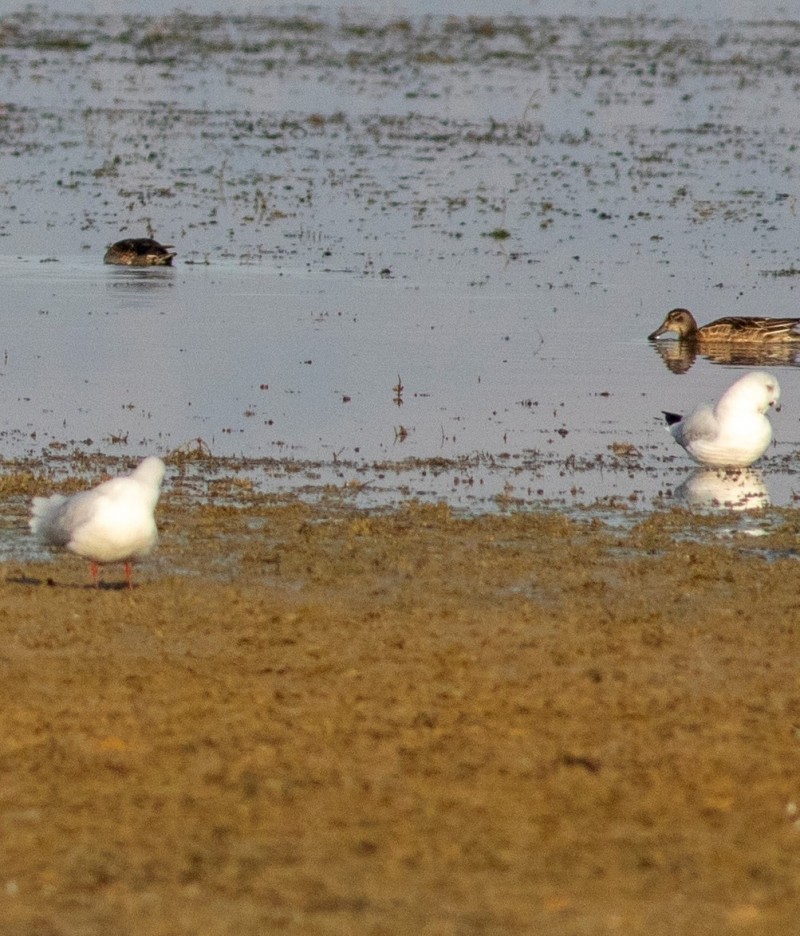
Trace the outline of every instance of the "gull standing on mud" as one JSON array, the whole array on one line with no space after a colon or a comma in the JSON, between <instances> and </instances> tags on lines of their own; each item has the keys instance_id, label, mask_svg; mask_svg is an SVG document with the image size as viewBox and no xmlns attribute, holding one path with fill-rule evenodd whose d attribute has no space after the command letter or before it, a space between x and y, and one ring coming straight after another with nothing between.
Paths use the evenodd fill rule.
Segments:
<instances>
[{"instance_id":1,"label":"gull standing on mud","mask_svg":"<svg viewBox=\"0 0 800 936\"><path fill-rule=\"evenodd\" d=\"M148 457L129 475L108 480L93 488L70 496L55 494L49 497L34 497L31 508L30 529L44 544L66 549L91 561L92 582L99 587L99 564L124 561L127 585L131 589L131 562L151 552L157 541L157 530L154 515L165 470L164 462L156 457Z\"/></svg>"},{"instance_id":2,"label":"gull standing on mud","mask_svg":"<svg viewBox=\"0 0 800 936\"><path fill-rule=\"evenodd\" d=\"M702 464L720 467L747 467L759 459L766 450L772 439L772 428L766 413L770 406L779 409L780 389L776 377L764 371L754 371L737 380L722 396L714 406L704 404L687 417L664 412L669 429L674 438L694 460Z\"/></svg>"}]
</instances>

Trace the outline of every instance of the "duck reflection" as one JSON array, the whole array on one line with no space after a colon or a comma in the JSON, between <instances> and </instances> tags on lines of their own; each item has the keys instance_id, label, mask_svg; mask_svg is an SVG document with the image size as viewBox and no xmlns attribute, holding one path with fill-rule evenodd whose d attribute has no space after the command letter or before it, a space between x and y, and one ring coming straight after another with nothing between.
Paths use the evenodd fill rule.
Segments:
<instances>
[{"instance_id":1,"label":"duck reflection","mask_svg":"<svg viewBox=\"0 0 800 936\"><path fill-rule=\"evenodd\" d=\"M743 366L800 366L800 345L784 344L762 345L740 345L705 341L701 344L691 340L677 340L673 341L651 342L667 368L672 372L678 374L686 373L693 365L698 355L716 364Z\"/></svg>"},{"instance_id":2,"label":"duck reflection","mask_svg":"<svg viewBox=\"0 0 800 936\"><path fill-rule=\"evenodd\" d=\"M118 291L134 291L138 292L153 291L163 288L173 286L175 282L175 269L171 266L152 267L122 266L111 266L107 268L109 274L106 280L106 285L109 290Z\"/></svg>"},{"instance_id":3,"label":"duck reflection","mask_svg":"<svg viewBox=\"0 0 800 936\"><path fill-rule=\"evenodd\" d=\"M761 472L751 468L734 469L714 468L697 468L675 491L675 499L691 507L709 507L733 510L754 510L770 506L770 496Z\"/></svg>"}]
</instances>

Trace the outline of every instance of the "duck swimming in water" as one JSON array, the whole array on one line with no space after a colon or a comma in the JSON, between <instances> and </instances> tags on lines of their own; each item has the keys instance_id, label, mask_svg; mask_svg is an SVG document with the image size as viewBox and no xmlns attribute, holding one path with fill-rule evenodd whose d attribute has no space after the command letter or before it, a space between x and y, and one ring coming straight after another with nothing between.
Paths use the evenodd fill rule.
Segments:
<instances>
[{"instance_id":1,"label":"duck swimming in water","mask_svg":"<svg viewBox=\"0 0 800 936\"><path fill-rule=\"evenodd\" d=\"M648 340L654 340L668 333L675 333L681 340L724 344L730 342L755 344L800 341L800 318L732 317L723 317L699 328L696 321L689 309L677 308L670 311L659 328L648 336Z\"/></svg>"},{"instance_id":2,"label":"duck swimming in water","mask_svg":"<svg viewBox=\"0 0 800 936\"><path fill-rule=\"evenodd\" d=\"M172 265L172 260L176 254L171 249L173 245L163 245L151 238L132 238L118 241L110 246L104 256L104 263L116 265L135 266L163 266Z\"/></svg>"}]
</instances>

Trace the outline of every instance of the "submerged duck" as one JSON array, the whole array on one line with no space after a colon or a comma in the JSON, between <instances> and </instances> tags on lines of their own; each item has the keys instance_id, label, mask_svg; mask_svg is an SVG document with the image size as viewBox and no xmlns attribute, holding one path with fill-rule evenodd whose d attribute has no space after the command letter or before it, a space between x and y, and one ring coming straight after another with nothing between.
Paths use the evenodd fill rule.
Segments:
<instances>
[{"instance_id":1,"label":"submerged duck","mask_svg":"<svg viewBox=\"0 0 800 936\"><path fill-rule=\"evenodd\" d=\"M780 388L775 377L768 372L754 371L740 378L723 394L715 405L703 405L686 417L664 411L668 429L674 438L697 463L718 467L748 467L762 456L772 440L772 426L765 414L771 406L779 410Z\"/></svg>"},{"instance_id":2,"label":"submerged duck","mask_svg":"<svg viewBox=\"0 0 800 936\"><path fill-rule=\"evenodd\" d=\"M800 318L730 317L721 318L699 327L691 312L683 307L670 310L659 328L648 336L649 340L654 340L665 334L672 332L678 335L679 339L703 342L725 342L758 343L800 341Z\"/></svg>"},{"instance_id":3,"label":"submerged duck","mask_svg":"<svg viewBox=\"0 0 800 936\"><path fill-rule=\"evenodd\" d=\"M171 252L172 245L163 245L150 238L132 238L118 241L109 247L104 257L104 263L109 264L133 266L148 266L171 265L176 252Z\"/></svg>"}]
</instances>

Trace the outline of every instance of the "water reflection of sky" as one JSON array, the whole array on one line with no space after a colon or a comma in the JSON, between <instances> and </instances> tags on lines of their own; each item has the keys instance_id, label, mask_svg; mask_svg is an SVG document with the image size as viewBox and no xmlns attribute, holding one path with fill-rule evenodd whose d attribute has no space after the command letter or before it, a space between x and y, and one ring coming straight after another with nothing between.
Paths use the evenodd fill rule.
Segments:
<instances>
[{"instance_id":1,"label":"water reflection of sky","mask_svg":"<svg viewBox=\"0 0 800 936\"><path fill-rule=\"evenodd\" d=\"M653 496L682 482L691 466L663 428L660 409L683 410L717 397L749 361L655 350L645 339L670 307L689 304L702 322L725 313L797 315L796 276L785 275L795 265L797 170L790 152L800 144L798 102L790 72L781 69L782 31L773 24L738 26L632 19L614 23L558 22L559 41L543 58L543 67L488 66L480 59L422 64L402 55L388 67L331 66L324 55L264 69L257 57L228 54L140 62L130 48L95 39L85 57L8 48L1 96L8 103L0 156L0 269L6 302L3 429L8 454L30 454L63 442L118 452L167 451L200 436L218 453L361 462L478 455L524 463L534 491ZM768 457L764 480L775 504L792 498L791 454L797 445L797 374L777 357L786 404L775 420L778 444ZM105 268L98 262L108 242L150 226L179 253L176 269L138 273ZM324 32L334 56L362 53L369 39ZM748 70L734 63L752 53L761 63ZM628 446L639 454L630 464L614 454ZM612 464L614 469L580 473L580 466ZM403 385L402 406L394 401L398 376ZM645 51L661 49L655 69Z\"/></svg>"}]
</instances>

